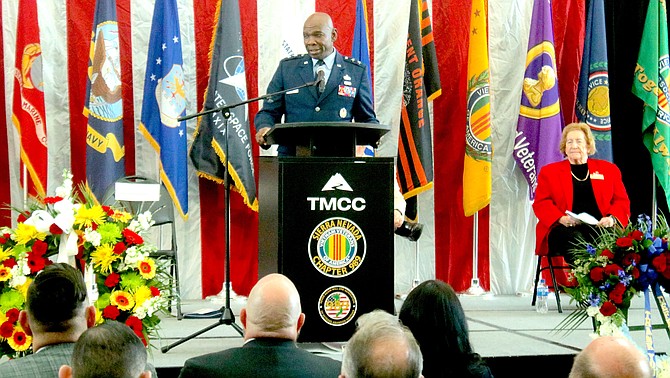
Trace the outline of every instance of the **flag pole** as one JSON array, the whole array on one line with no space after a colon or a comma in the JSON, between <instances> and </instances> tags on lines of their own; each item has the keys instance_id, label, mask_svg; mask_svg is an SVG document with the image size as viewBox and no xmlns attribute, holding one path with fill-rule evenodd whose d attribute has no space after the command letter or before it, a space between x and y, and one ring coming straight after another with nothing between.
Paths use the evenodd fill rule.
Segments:
<instances>
[{"instance_id":1,"label":"flag pole","mask_svg":"<svg viewBox=\"0 0 670 378\"><path fill-rule=\"evenodd\" d=\"M420 283L421 282L419 276L419 244L418 239L414 241L415 257L415 274L412 286L412 289L416 288ZM417 195L416 201L416 205L417 223L418 221L419 212L419 208L418 193Z\"/></svg>"},{"instance_id":2,"label":"flag pole","mask_svg":"<svg viewBox=\"0 0 670 378\"><path fill-rule=\"evenodd\" d=\"M23 167L23 210L26 211L28 210L27 205L28 189L28 185L27 174L28 176L27 168L24 163Z\"/></svg>"},{"instance_id":3,"label":"flag pole","mask_svg":"<svg viewBox=\"0 0 670 378\"><path fill-rule=\"evenodd\" d=\"M468 295L479 296L485 294L484 289L480 285L478 275L478 226L479 222L478 211L473 215L473 272L471 280L471 286L466 290L465 294Z\"/></svg>"}]
</instances>

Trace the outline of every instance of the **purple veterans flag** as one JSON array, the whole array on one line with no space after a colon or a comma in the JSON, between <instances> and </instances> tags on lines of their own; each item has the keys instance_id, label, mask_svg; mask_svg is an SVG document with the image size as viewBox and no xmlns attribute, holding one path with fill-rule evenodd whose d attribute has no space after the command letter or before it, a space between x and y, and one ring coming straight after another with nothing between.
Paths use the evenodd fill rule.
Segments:
<instances>
[{"instance_id":1,"label":"purple veterans flag","mask_svg":"<svg viewBox=\"0 0 670 378\"><path fill-rule=\"evenodd\" d=\"M558 151L563 123L560 106L553 33L551 7L550 0L535 0L531 22L529 44L526 62L521 103L513 154L515 160L528 182L530 200L534 199L538 173L542 167L550 163L562 160L562 154Z\"/></svg>"}]
</instances>

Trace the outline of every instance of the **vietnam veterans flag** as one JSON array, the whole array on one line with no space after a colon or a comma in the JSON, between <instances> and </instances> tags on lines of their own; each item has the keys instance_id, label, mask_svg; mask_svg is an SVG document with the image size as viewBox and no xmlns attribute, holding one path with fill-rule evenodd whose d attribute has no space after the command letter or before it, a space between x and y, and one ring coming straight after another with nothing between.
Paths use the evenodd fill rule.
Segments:
<instances>
[{"instance_id":1,"label":"vietnam veterans flag","mask_svg":"<svg viewBox=\"0 0 670 378\"><path fill-rule=\"evenodd\" d=\"M534 0L534 4L531 22L529 43L526 61L519 118L515 140L513 156L528 182L530 200L534 199L537 182L537 176L542 167L550 163L562 160L562 156L559 150L562 128L562 119L560 106L552 23L551 5L549 0Z\"/></svg>"},{"instance_id":2,"label":"vietnam veterans flag","mask_svg":"<svg viewBox=\"0 0 670 378\"><path fill-rule=\"evenodd\" d=\"M44 197L47 179L47 143L46 124L42 72L42 51L40 41L38 20L37 15L36 0L20 0L16 36L16 53L12 110L12 122L17 129L20 137L20 151L22 167L27 171L28 177L24 177L24 169L21 169L21 183L27 182L27 192L31 195Z\"/></svg>"},{"instance_id":3,"label":"vietnam veterans flag","mask_svg":"<svg viewBox=\"0 0 670 378\"><path fill-rule=\"evenodd\" d=\"M584 122L588 124L595 138L597 151L594 157L612 162L611 130L608 68L604 6L603 0L589 0L584 46L584 50L577 95L576 108L576 115L580 122Z\"/></svg>"},{"instance_id":4,"label":"vietnam veterans flag","mask_svg":"<svg viewBox=\"0 0 670 378\"><path fill-rule=\"evenodd\" d=\"M225 178L226 170L232 179L232 189L239 192L247 205L253 210L258 211L254 173L254 167L247 106L242 105L229 109L229 120L224 119L221 112L210 113L201 117L193 144L190 152L190 156L200 176L222 183ZM211 50L210 77L204 105L205 109L214 109L247 100L246 81L238 0L221 0L218 9L218 21Z\"/></svg>"},{"instance_id":5,"label":"vietnam veterans flag","mask_svg":"<svg viewBox=\"0 0 670 378\"><path fill-rule=\"evenodd\" d=\"M176 4L176 0L158 0L155 4L148 50L141 118L140 130L160 156L160 170L161 180L171 195L175 205L182 217L186 218L188 212L186 144L186 123L177 119L185 114L186 104L180 30Z\"/></svg>"},{"instance_id":6,"label":"vietnam veterans flag","mask_svg":"<svg viewBox=\"0 0 670 378\"><path fill-rule=\"evenodd\" d=\"M88 119L87 129L86 170L87 182L93 194L99 199L103 197L107 188L119 178L125 175L125 148L123 142L123 112L122 101L119 35L116 14L116 0L97 0L90 47L87 88L84 114Z\"/></svg>"},{"instance_id":7,"label":"vietnam veterans flag","mask_svg":"<svg viewBox=\"0 0 670 378\"><path fill-rule=\"evenodd\" d=\"M406 50L406 58L398 149L398 177L401 190L406 199L414 196L432 187L433 183L432 138L428 101L440 95L439 78L435 56L435 49L429 12L425 0L411 0L407 45ZM416 207L408 206L406 213L407 217L411 219L416 218Z\"/></svg>"},{"instance_id":8,"label":"vietnam veterans flag","mask_svg":"<svg viewBox=\"0 0 670 378\"><path fill-rule=\"evenodd\" d=\"M636 67L632 92L638 97L644 101L644 108L642 128L644 143L651 155L652 164L659 181L665 192L667 198L670 202L670 173L667 157L669 149L666 141L670 140L670 109L668 105L668 38L666 2L662 0L651 0L649 4Z\"/></svg>"},{"instance_id":9,"label":"vietnam veterans flag","mask_svg":"<svg viewBox=\"0 0 670 378\"><path fill-rule=\"evenodd\" d=\"M465 216L471 216L489 204L491 196L491 167L492 153L490 116L489 73L487 33L487 15L483 0L473 0L471 13L468 61L468 84L464 171L463 176L463 204Z\"/></svg>"}]
</instances>

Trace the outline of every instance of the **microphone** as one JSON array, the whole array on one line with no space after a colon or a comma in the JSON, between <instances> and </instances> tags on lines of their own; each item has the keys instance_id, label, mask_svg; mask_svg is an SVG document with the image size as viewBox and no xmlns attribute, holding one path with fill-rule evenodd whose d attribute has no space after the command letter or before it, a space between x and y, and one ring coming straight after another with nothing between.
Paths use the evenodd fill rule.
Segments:
<instances>
[{"instance_id":1,"label":"microphone","mask_svg":"<svg viewBox=\"0 0 670 378\"><path fill-rule=\"evenodd\" d=\"M322 65L317 68L317 79L315 83L316 86L318 86L318 92L320 93L324 92L325 88L326 81L325 78L325 67L326 66Z\"/></svg>"}]
</instances>

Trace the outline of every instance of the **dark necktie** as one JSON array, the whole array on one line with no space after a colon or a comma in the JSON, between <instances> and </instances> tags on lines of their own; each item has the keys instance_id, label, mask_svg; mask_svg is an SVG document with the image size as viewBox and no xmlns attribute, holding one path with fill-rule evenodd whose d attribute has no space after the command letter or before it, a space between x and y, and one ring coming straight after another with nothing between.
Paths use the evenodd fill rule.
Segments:
<instances>
[{"instance_id":1,"label":"dark necktie","mask_svg":"<svg viewBox=\"0 0 670 378\"><path fill-rule=\"evenodd\" d=\"M323 93L325 89L325 62L322 60L318 60L315 65L316 69L315 72L315 81L319 81L318 86L318 91L319 93Z\"/></svg>"}]
</instances>

